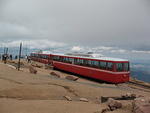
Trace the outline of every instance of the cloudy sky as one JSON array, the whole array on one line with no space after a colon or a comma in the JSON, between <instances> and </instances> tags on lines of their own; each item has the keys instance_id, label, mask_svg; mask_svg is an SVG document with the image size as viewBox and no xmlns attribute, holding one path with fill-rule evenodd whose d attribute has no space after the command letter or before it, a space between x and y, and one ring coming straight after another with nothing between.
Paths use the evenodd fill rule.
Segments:
<instances>
[{"instance_id":1,"label":"cloudy sky","mask_svg":"<svg viewBox=\"0 0 150 113\"><path fill-rule=\"evenodd\" d=\"M120 48L133 50L133 52L140 51L146 51L150 52L150 0L0 0L0 46L8 46L12 47L17 45L20 41L24 41L24 43L32 45L35 47L39 47L43 48L48 47L62 47L67 45L95 47L103 46ZM79 50L79 47L75 48ZM119 52L125 52L124 50Z\"/></svg>"}]
</instances>

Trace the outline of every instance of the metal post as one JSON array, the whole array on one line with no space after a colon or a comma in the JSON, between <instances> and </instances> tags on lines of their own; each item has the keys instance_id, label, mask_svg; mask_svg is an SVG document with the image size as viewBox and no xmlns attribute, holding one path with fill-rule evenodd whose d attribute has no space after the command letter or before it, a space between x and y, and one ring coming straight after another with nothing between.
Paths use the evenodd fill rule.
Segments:
<instances>
[{"instance_id":1,"label":"metal post","mask_svg":"<svg viewBox=\"0 0 150 113\"><path fill-rule=\"evenodd\" d=\"M22 43L20 43L20 46L19 55L18 68L18 72L20 69L20 63L21 55L22 47Z\"/></svg>"},{"instance_id":2,"label":"metal post","mask_svg":"<svg viewBox=\"0 0 150 113\"><path fill-rule=\"evenodd\" d=\"M8 55L8 48L6 48L6 53L4 54Z\"/></svg>"},{"instance_id":3,"label":"metal post","mask_svg":"<svg viewBox=\"0 0 150 113\"><path fill-rule=\"evenodd\" d=\"M6 48L4 46L4 53L5 55L5 50Z\"/></svg>"}]
</instances>

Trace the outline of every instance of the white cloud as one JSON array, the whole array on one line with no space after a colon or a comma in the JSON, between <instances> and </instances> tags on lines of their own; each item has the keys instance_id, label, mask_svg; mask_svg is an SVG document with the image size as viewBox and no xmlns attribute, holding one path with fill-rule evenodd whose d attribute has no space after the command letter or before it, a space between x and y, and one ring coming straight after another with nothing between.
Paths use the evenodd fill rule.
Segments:
<instances>
[{"instance_id":1,"label":"white cloud","mask_svg":"<svg viewBox=\"0 0 150 113\"><path fill-rule=\"evenodd\" d=\"M112 53L125 53L129 51L122 49L117 49L115 50L111 50Z\"/></svg>"},{"instance_id":2,"label":"white cloud","mask_svg":"<svg viewBox=\"0 0 150 113\"><path fill-rule=\"evenodd\" d=\"M144 68L145 66L146 65L138 64L136 65L131 65L132 68Z\"/></svg>"},{"instance_id":3,"label":"white cloud","mask_svg":"<svg viewBox=\"0 0 150 113\"><path fill-rule=\"evenodd\" d=\"M111 50L115 48L112 47L104 46L100 46L95 49L104 50Z\"/></svg>"},{"instance_id":4,"label":"white cloud","mask_svg":"<svg viewBox=\"0 0 150 113\"><path fill-rule=\"evenodd\" d=\"M80 52L80 51L84 49L79 46L73 46L71 50L74 51Z\"/></svg>"},{"instance_id":5,"label":"white cloud","mask_svg":"<svg viewBox=\"0 0 150 113\"><path fill-rule=\"evenodd\" d=\"M39 40L29 40L31 41L27 40L23 41L22 40L14 41L10 42L0 43L1 46L8 47L19 47L20 43L22 42L24 47L27 47L33 49L37 48L38 49L51 48L52 47L53 48L58 47L62 47L66 46L66 44L61 42L50 41L50 40L45 39L41 40L43 39Z\"/></svg>"},{"instance_id":6,"label":"white cloud","mask_svg":"<svg viewBox=\"0 0 150 113\"><path fill-rule=\"evenodd\" d=\"M144 54L150 54L150 51L145 51L135 50L130 51L133 53L138 53L141 54L139 53Z\"/></svg>"}]
</instances>

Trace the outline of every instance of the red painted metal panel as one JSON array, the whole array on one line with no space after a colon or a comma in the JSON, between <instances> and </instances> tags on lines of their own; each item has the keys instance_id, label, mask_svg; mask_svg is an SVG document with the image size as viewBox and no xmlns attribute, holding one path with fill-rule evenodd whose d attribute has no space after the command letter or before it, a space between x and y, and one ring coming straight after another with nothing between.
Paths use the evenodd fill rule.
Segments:
<instances>
[{"instance_id":1,"label":"red painted metal panel","mask_svg":"<svg viewBox=\"0 0 150 113\"><path fill-rule=\"evenodd\" d=\"M53 62L53 66L59 69L64 70L70 72L71 72L81 75L89 77L96 79L97 79L113 83L121 83L129 81L129 72L120 73L118 72L105 71L98 69L86 67L76 65L59 62L55 61Z\"/></svg>"}]
</instances>

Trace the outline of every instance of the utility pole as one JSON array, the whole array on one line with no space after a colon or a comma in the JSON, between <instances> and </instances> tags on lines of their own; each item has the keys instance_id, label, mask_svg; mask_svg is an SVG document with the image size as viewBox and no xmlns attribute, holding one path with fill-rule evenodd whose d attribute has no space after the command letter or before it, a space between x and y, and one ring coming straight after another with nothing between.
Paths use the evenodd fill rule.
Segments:
<instances>
[{"instance_id":1,"label":"utility pole","mask_svg":"<svg viewBox=\"0 0 150 113\"><path fill-rule=\"evenodd\" d=\"M6 53L4 54L8 55L8 48L6 48Z\"/></svg>"},{"instance_id":2,"label":"utility pole","mask_svg":"<svg viewBox=\"0 0 150 113\"><path fill-rule=\"evenodd\" d=\"M4 55L5 53L6 48L4 46Z\"/></svg>"},{"instance_id":3,"label":"utility pole","mask_svg":"<svg viewBox=\"0 0 150 113\"><path fill-rule=\"evenodd\" d=\"M20 43L20 46L19 55L18 68L18 72L20 69L20 63L21 55L22 47L22 43Z\"/></svg>"}]
</instances>

